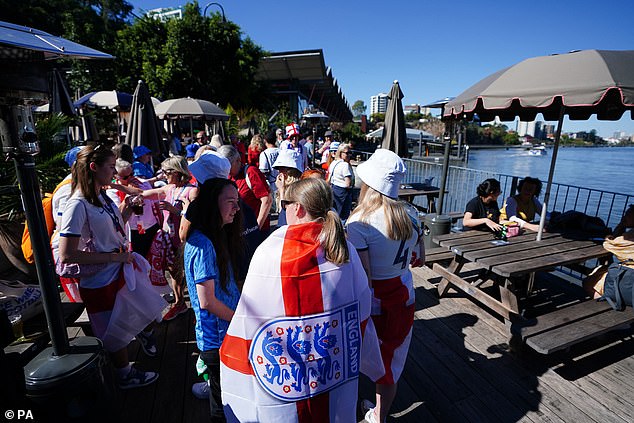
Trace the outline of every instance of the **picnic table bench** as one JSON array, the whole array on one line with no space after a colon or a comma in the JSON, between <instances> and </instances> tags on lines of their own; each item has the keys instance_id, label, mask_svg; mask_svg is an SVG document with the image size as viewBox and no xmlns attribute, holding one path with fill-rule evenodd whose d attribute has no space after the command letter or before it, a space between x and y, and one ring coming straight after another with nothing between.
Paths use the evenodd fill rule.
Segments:
<instances>
[{"instance_id":1,"label":"picnic table bench","mask_svg":"<svg viewBox=\"0 0 634 423\"><path fill-rule=\"evenodd\" d=\"M444 268L436 258L442 253L435 251L430 255L434 271L442 277L437 289L441 298L451 286L460 290L503 317L510 330L538 352L548 354L634 322L634 314L631 309L621 312L612 310L606 302L586 301L530 319L523 318L521 296L526 288L527 277L533 277L535 272L553 269L561 265L578 264L590 259L607 260L611 255L598 241L574 239L555 233L544 233L541 241L536 241L536 234L531 232L503 241L496 241L490 232L469 231L436 236L433 240L453 254L453 260ZM477 278L467 281L460 274L465 263L476 263L481 270ZM481 287L492 283L499 291L499 298Z\"/></svg>"}]
</instances>

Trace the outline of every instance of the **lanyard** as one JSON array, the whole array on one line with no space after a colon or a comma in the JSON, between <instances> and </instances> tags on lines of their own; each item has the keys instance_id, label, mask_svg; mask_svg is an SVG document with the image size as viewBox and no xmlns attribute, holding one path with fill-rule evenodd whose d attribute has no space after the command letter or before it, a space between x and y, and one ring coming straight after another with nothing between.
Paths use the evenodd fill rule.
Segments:
<instances>
[{"instance_id":1,"label":"lanyard","mask_svg":"<svg viewBox=\"0 0 634 423\"><path fill-rule=\"evenodd\" d=\"M106 193L102 189L101 194L103 198L103 209L110 217L113 223L115 230L122 235L125 240L125 233L117 215L112 205L113 204L109 197L107 197Z\"/></svg>"},{"instance_id":2,"label":"lanyard","mask_svg":"<svg viewBox=\"0 0 634 423\"><path fill-rule=\"evenodd\" d=\"M185 184L182 188L180 192L177 196L172 198L172 205L175 206L177 202L179 202L181 196L185 190L189 185L187 184ZM175 192L176 186L172 192L173 195L174 190Z\"/></svg>"}]
</instances>

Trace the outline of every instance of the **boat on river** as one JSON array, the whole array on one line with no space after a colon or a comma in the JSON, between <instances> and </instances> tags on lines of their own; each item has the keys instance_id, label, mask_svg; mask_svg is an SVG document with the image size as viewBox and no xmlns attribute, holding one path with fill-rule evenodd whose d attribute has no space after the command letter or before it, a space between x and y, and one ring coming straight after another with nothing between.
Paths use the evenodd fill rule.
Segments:
<instances>
[{"instance_id":1,"label":"boat on river","mask_svg":"<svg viewBox=\"0 0 634 423\"><path fill-rule=\"evenodd\" d=\"M532 156L538 156L547 155L547 152L545 146L536 146L528 150L528 154Z\"/></svg>"}]
</instances>

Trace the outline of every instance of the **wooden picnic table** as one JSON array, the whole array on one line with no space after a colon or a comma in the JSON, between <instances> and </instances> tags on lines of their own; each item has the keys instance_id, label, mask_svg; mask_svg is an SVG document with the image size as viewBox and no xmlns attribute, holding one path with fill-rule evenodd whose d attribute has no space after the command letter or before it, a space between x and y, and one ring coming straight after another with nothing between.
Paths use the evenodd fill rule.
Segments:
<instances>
[{"instance_id":1,"label":"wooden picnic table","mask_svg":"<svg viewBox=\"0 0 634 423\"><path fill-rule=\"evenodd\" d=\"M433 240L453 253L453 260L446 268L437 263L433 264L433 270L443 277L437 288L440 297L444 296L451 286L460 290L503 317L508 326L526 341L530 337L541 336L541 340L533 343L538 352L549 353L589 338L626 323L634 321L634 314L617 312L619 317L611 316L611 323L598 327L585 319L593 317L598 321L597 314L612 311L604 305L598 307L579 305L577 309L555 310L556 315L539 318L528 323L522 316L522 306L519 302L520 295L526 290L527 278L534 276L535 272L553 269L559 266L582 263L590 259L600 259L607 260L611 254L604 249L600 241L569 238L561 234L545 233L541 241L536 241L536 233L530 232L510 238L506 241L495 240L492 232L469 231L436 236ZM466 263L476 263L480 269L479 274L472 280L467 281L459 274ZM576 334L565 340L561 337L562 325L577 322ZM492 284L499 288L499 299L481 287ZM552 330L557 330L550 335L544 334Z\"/></svg>"},{"instance_id":2,"label":"wooden picnic table","mask_svg":"<svg viewBox=\"0 0 634 423\"><path fill-rule=\"evenodd\" d=\"M400 186L398 194L399 198L413 204L414 198L418 196L427 196L427 213L431 213L435 212L435 199L440 195L440 188L438 187L421 183L405 183Z\"/></svg>"}]
</instances>

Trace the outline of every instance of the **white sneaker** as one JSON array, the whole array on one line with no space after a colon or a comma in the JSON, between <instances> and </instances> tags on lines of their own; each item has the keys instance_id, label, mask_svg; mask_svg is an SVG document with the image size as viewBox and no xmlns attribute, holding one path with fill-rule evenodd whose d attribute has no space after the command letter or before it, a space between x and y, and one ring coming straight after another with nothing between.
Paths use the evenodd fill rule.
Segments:
<instances>
[{"instance_id":1,"label":"white sneaker","mask_svg":"<svg viewBox=\"0 0 634 423\"><path fill-rule=\"evenodd\" d=\"M192 392L194 396L198 399L204 400L208 400L209 398L210 390L209 383L205 381L206 382L201 382L193 384L192 387Z\"/></svg>"},{"instance_id":2,"label":"white sneaker","mask_svg":"<svg viewBox=\"0 0 634 423\"><path fill-rule=\"evenodd\" d=\"M365 421L368 423L378 423L378 421L376 419L374 412L374 408L371 409L366 412L365 417Z\"/></svg>"}]
</instances>

